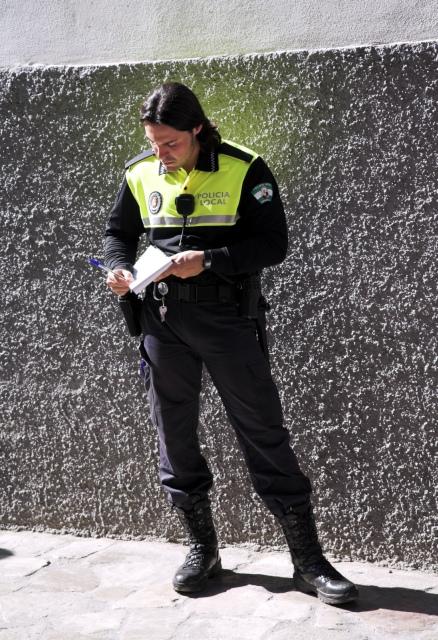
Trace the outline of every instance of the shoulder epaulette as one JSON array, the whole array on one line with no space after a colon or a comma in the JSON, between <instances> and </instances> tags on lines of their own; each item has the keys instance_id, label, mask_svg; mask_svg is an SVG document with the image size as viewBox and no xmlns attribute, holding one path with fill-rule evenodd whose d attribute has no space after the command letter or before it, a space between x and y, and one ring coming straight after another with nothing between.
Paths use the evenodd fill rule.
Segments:
<instances>
[{"instance_id":1,"label":"shoulder epaulette","mask_svg":"<svg viewBox=\"0 0 438 640\"><path fill-rule=\"evenodd\" d=\"M242 150L227 143L224 142L220 144L218 149L219 153L223 153L227 155L231 156L249 163L254 159L254 156Z\"/></svg>"},{"instance_id":2,"label":"shoulder epaulette","mask_svg":"<svg viewBox=\"0 0 438 640\"><path fill-rule=\"evenodd\" d=\"M138 162L153 155L154 155L154 153L152 149L148 149L150 150L145 150L133 158L129 160L125 163L125 169L129 168L129 167Z\"/></svg>"}]
</instances>

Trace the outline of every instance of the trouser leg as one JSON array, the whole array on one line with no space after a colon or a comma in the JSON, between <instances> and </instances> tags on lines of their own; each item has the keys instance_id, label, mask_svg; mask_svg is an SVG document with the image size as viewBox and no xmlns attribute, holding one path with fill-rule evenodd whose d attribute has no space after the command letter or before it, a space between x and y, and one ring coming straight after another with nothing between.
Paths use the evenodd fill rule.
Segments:
<instances>
[{"instance_id":1,"label":"trouser leg","mask_svg":"<svg viewBox=\"0 0 438 640\"><path fill-rule=\"evenodd\" d=\"M240 358L212 358L206 364L224 403L230 421L234 428L247 463L251 478L256 491L274 515L281 515L290 506L308 504L311 488L309 480L302 472L289 442L290 438L289 433L282 423L282 411L277 389L272 379L268 364L255 340L253 350L243 353Z\"/></svg>"},{"instance_id":2,"label":"trouser leg","mask_svg":"<svg viewBox=\"0 0 438 640\"><path fill-rule=\"evenodd\" d=\"M201 362L204 361L220 394L243 451L255 489L273 514L280 515L289 507L308 503L311 490L310 482L300 470L296 457L289 444L289 434L282 423L282 411L277 390L271 376L269 366L260 349L252 322L240 317L232 305L169 305L165 324L160 323L151 311L148 318L151 329L145 339L145 346L151 361L151 405L154 421L159 431L161 456L161 481L175 504L182 506L191 494L206 494L212 483L212 477L200 452L196 432L198 416L198 399L201 381Z\"/></svg>"},{"instance_id":3,"label":"trouser leg","mask_svg":"<svg viewBox=\"0 0 438 640\"><path fill-rule=\"evenodd\" d=\"M179 506L190 505L193 496L206 496L212 484L212 475L200 450L197 432L199 412L199 397L201 385L202 363L198 356L185 344L176 338L166 327L161 327L159 336L150 333L145 336L145 348L150 361L150 386L148 394L152 420L158 430L160 451L160 481L171 502Z\"/></svg>"},{"instance_id":4,"label":"trouser leg","mask_svg":"<svg viewBox=\"0 0 438 640\"><path fill-rule=\"evenodd\" d=\"M282 412L277 389L272 379L268 363L262 353L256 337L254 322L239 316L236 306L225 304L200 305L196 304L180 304L169 308L166 318L170 330L193 349L205 364L222 399L243 451L255 489L273 514L280 515L290 506L308 503L311 490L310 482L301 471L294 453L289 445L289 434L282 424Z\"/></svg>"}]
</instances>

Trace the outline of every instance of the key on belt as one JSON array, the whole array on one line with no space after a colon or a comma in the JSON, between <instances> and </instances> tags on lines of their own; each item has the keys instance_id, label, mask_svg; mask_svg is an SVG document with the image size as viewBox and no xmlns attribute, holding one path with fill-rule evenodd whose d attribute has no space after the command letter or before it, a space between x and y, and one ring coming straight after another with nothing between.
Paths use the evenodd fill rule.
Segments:
<instances>
[{"instance_id":1,"label":"key on belt","mask_svg":"<svg viewBox=\"0 0 438 640\"><path fill-rule=\"evenodd\" d=\"M168 293L169 289L167 284L163 281L162 281L157 284L157 289L161 297L161 304L159 308L160 318L161 318L161 322L165 322L165 318L167 311L167 307L165 303L165 297Z\"/></svg>"}]
</instances>

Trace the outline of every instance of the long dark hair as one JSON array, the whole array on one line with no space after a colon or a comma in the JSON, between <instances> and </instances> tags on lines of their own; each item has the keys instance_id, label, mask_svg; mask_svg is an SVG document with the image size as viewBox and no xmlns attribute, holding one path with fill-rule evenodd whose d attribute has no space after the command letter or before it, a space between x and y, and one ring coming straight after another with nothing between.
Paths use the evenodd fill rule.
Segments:
<instances>
[{"instance_id":1,"label":"long dark hair","mask_svg":"<svg viewBox=\"0 0 438 640\"><path fill-rule=\"evenodd\" d=\"M174 82L161 84L150 96L146 98L140 110L140 121L144 124L148 123L157 124L164 124L181 131L190 131L202 123L202 129L196 136L202 148L207 149L218 146L221 141L221 137L215 125L207 118L197 97L187 86Z\"/></svg>"}]
</instances>

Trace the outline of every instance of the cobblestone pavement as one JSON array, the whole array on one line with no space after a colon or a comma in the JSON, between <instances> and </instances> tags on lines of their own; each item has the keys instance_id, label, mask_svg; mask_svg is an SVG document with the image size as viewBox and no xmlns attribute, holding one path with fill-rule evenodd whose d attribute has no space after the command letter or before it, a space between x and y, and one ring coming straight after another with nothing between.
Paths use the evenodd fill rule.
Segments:
<instances>
[{"instance_id":1,"label":"cobblestone pavement","mask_svg":"<svg viewBox=\"0 0 438 640\"><path fill-rule=\"evenodd\" d=\"M432 574L392 569L364 563L336 563L336 567L360 586L360 601L356 604L334 607L321 603L314 597L294 591L291 579L291 565L286 553L258 551L249 547L226 547L221 552L224 569L222 576L210 580L208 590L195 598L176 594L170 585L173 573L185 555L184 546L156 541L120 541L112 539L94 539L44 533L0 531L0 640L316 640L438 640L438 577Z\"/></svg>"}]
</instances>

